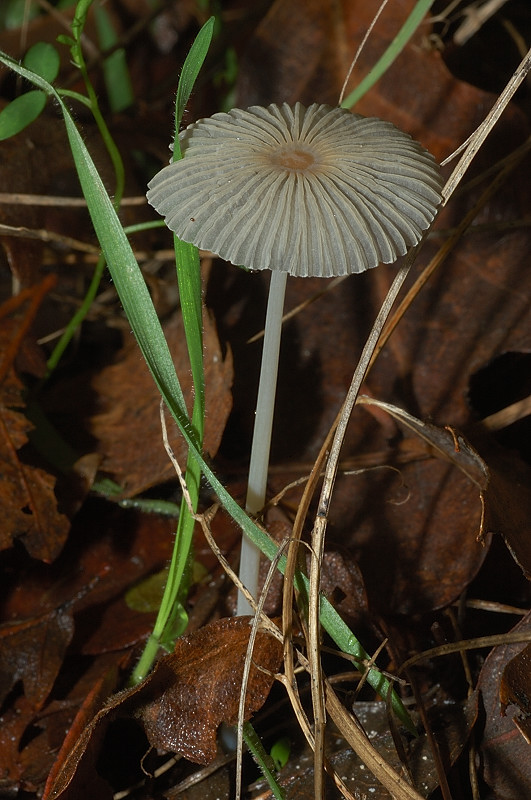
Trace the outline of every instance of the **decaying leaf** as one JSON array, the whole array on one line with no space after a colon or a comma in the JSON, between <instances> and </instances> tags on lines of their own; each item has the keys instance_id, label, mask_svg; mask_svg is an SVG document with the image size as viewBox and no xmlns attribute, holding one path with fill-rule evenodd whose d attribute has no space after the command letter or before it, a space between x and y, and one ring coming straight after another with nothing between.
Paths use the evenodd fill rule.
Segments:
<instances>
[{"instance_id":1,"label":"decaying leaf","mask_svg":"<svg viewBox=\"0 0 531 800\"><path fill-rule=\"evenodd\" d=\"M174 470L169 460L162 441L160 417L160 395L145 363L140 356L135 342L131 341L125 347L116 363L104 369L94 378L93 385L105 410L91 419L91 431L98 441L98 448L103 458L101 468L112 475L119 484L125 486L125 496L129 497L175 476ZM223 357L213 320L205 313L203 334L205 351L206 419L204 451L214 456L219 445L231 406L232 364L230 353ZM176 314L164 328L169 347L173 355L185 398L191 397L192 383L181 314ZM186 462L187 447L172 421L168 424L170 443L183 470ZM139 446L139 442L151 442L150 447Z\"/></svg>"},{"instance_id":2,"label":"decaying leaf","mask_svg":"<svg viewBox=\"0 0 531 800\"><path fill-rule=\"evenodd\" d=\"M528 744L531 745L531 645L527 645L507 664L504 670L500 687L500 697L502 705L502 710L506 713L507 708L511 703L519 709L517 715L513 716L513 722L518 727Z\"/></svg>"},{"instance_id":3,"label":"decaying leaf","mask_svg":"<svg viewBox=\"0 0 531 800\"><path fill-rule=\"evenodd\" d=\"M45 614L38 618L18 623L7 624L0 627L0 704L4 700L7 694L18 680L23 680L26 697L37 710L48 696L63 661L66 649L72 638L74 629L71 614L68 610L59 609Z\"/></svg>"},{"instance_id":4,"label":"decaying leaf","mask_svg":"<svg viewBox=\"0 0 531 800\"><path fill-rule=\"evenodd\" d=\"M25 403L24 394L25 388L12 363L16 354L13 350L13 343L21 347L22 333L26 328L26 320L5 315L11 305L8 300L2 309L2 323L0 329L0 350L2 357L0 368L1 383L0 408L0 503L2 510L2 525L0 531L0 550L7 550L17 541L23 544L31 557L51 563L63 547L70 527L68 519L58 511L57 502L54 491L56 480L54 475L37 465L26 462L20 452L28 440L28 434L33 426L24 414ZM30 313L36 314L35 304L30 305Z\"/></svg>"},{"instance_id":5,"label":"decaying leaf","mask_svg":"<svg viewBox=\"0 0 531 800\"><path fill-rule=\"evenodd\" d=\"M157 699L145 706L142 712L142 718L149 740L154 747L181 754L194 762L207 764L216 757L216 731L221 722L234 725L237 721L240 689L250 630L248 617L236 617L219 620L206 626L190 636L183 636L177 641L174 653L160 661L151 685L164 687ZM253 655L253 662L245 706L245 720L261 707L268 694L281 661L282 644L265 633L259 633Z\"/></svg>"},{"instance_id":6,"label":"decaying leaf","mask_svg":"<svg viewBox=\"0 0 531 800\"><path fill-rule=\"evenodd\" d=\"M483 778L491 788L495 788L496 797L502 800L520 800L531 795L531 760L529 756L529 744L515 724L511 714L505 714L506 702L510 700L509 684L505 679L505 669L509 667L509 676L512 670L509 666L518 654L528 650L528 644L510 644L497 646L488 656L482 669L478 685L481 693L485 716L485 726L481 749ZM531 614L528 613L514 628L515 632L529 633L531 629ZM524 702L524 698L520 697L520 702ZM516 690L516 684L511 684Z\"/></svg>"},{"instance_id":7,"label":"decaying leaf","mask_svg":"<svg viewBox=\"0 0 531 800\"><path fill-rule=\"evenodd\" d=\"M95 795L101 789L101 780L95 769L100 746L110 722L120 716L134 716L141 719L150 742L154 748L179 754L198 763L208 763L216 757L216 730L222 721L232 725L237 722L240 690L243 668L250 632L250 617L219 619L194 633L178 639L173 653L160 659L153 671L142 684L113 696L82 729L78 739L62 752L61 761L55 768L52 781L47 787L46 800L77 800ZM266 699L282 659L282 644L268 634L258 632L245 705L245 720L260 708ZM106 788L102 797L109 796Z\"/></svg>"},{"instance_id":8,"label":"decaying leaf","mask_svg":"<svg viewBox=\"0 0 531 800\"><path fill-rule=\"evenodd\" d=\"M359 613L409 613L430 627L433 609L444 606L469 587L487 552L475 539L481 523L480 490L485 490L485 530L500 532L526 575L531 574L529 471L508 448L496 454L472 427L479 417L469 394L471 377L505 351L529 353L530 233L525 225L531 197L526 163L482 211L476 225L411 306L371 371L366 391L408 411L429 434L425 443L385 414L386 423L356 408L345 443L342 468L379 466L372 474L339 476L330 515L331 582L322 585L332 601L358 625ZM130 512L90 499L74 522L70 541L57 560L68 530L55 505L53 478L24 463L28 430L18 385L8 379L5 403L2 471L15 479L0 497L4 517L0 543L10 597L2 597L6 659L0 663L6 700L0 729L0 794L40 796L48 767L82 698L89 695L50 781L46 800L110 800L113 790L98 774L101 746L111 721L143 714L157 748L172 745L168 724L201 725L198 698L195 719L183 719L181 686L193 671L201 687L202 657L190 658L188 676L175 671L174 655L155 680L99 705L113 688L97 684L103 658L114 664L118 649L138 645L152 624L150 615L133 617L123 600L125 587L168 561L172 530L145 524L140 538ZM286 324L271 481L272 494L308 471L341 404L363 342L396 269L382 266L372 276L345 282ZM336 103L350 61L380 2L324 3L318 0L273 0L266 11L244 9L239 20L237 105L289 101ZM430 25L423 25L386 75L356 107L355 112L392 120L442 159L466 139L495 101L495 96L454 78L429 40ZM157 395L139 399L144 385L140 358L132 347L91 383L89 400L98 458L131 495L173 475L161 442ZM74 195L79 191L61 121L52 113L15 140L3 144L1 223L67 233L95 246L85 209L18 205L5 199L7 192ZM219 466L232 494L239 498L242 465L253 418L259 345L244 344L260 326L263 301L261 279L217 263L206 286L207 305L214 309L222 340L237 356L234 413ZM159 16L151 37L138 37L127 50L139 103L133 117L111 120L121 153L155 153L166 162L173 98L154 107L150 100L151 87L175 80L175 57L183 58L195 21L193 4ZM488 726L482 749L483 777L500 800L520 800L530 794L528 747L514 723L514 702L525 715L529 696L525 650L516 647L488 658L480 681ZM9 237L2 243L10 271L24 285L31 285L45 269L59 272L53 320L45 317L38 335L51 333L68 321L94 266L67 249ZM516 106L508 109L473 165L473 175L485 171L482 185L470 185L444 209L413 270L413 279L478 197L494 164L528 136L528 121ZM367 74L414 6L416 0L396 0L385 7L351 75L349 89ZM215 361L222 353L207 331L207 386L220 379L206 421L216 431L205 447L213 455L225 425L231 371ZM86 390L78 376L82 369L74 346L56 385L73 428L87 430L76 398ZM75 659L96 668L91 681L80 680L72 693L68 658L53 684L69 635L68 604L73 598L76 628L70 651ZM335 761L354 789L373 795L361 765L346 752ZM28 43L57 37L57 23L42 13L28 25ZM287 306L289 310L323 288L322 281L289 282ZM115 180L84 116L80 126L112 192ZM457 713L455 738L449 724L441 740L453 757L464 744L468 728ZM187 110L187 123L217 109L198 87ZM306 770L293 756L291 795L313 797L313 775L303 786L299 776ZM417 785L434 786L433 763L411 757ZM2 31L3 49L22 58L20 30ZM78 339L83 353L88 329L106 324L100 303ZM149 3L126 0L130 18L140 21ZM239 532L231 524L221 548L229 553ZM188 363L178 357L178 370L188 397ZM461 429L480 455L480 464L463 439L444 425ZM210 736L199 741L203 757L215 740L215 719ZM334 539L349 550L348 560L337 562ZM90 72L102 99L105 91L97 69ZM155 237L132 241L151 253ZM425 676L438 683L440 673L436 662ZM175 351L185 352L176 320ZM39 514L28 514L28 499L39 504ZM513 591L497 582L496 597ZM239 638L226 622L232 645ZM184 462L176 435L173 447ZM158 450L142 446L149 439Z\"/></svg>"},{"instance_id":9,"label":"decaying leaf","mask_svg":"<svg viewBox=\"0 0 531 800\"><path fill-rule=\"evenodd\" d=\"M443 428L417 418L403 409L386 402L362 395L357 401L363 405L374 406L385 411L399 422L406 426L428 445L429 449L435 454L441 456L454 465L477 487L479 492L483 493L487 488L489 478L487 466L467 439L458 431L448 426Z\"/></svg>"},{"instance_id":10,"label":"decaying leaf","mask_svg":"<svg viewBox=\"0 0 531 800\"><path fill-rule=\"evenodd\" d=\"M531 468L515 453L498 446L493 440L488 440L482 450L488 466L489 474L489 482L486 509L486 528L502 535L513 557L527 578L531 580ZM481 447L479 440L477 445Z\"/></svg>"},{"instance_id":11,"label":"decaying leaf","mask_svg":"<svg viewBox=\"0 0 531 800\"><path fill-rule=\"evenodd\" d=\"M77 797L93 797L95 792L101 800L112 797L112 791L106 782L98 776L95 767L99 748L105 732L104 725L100 728L99 737L91 735L97 727L95 723L103 702L116 685L117 675L116 670L111 670L93 687L79 710L58 754L56 761L49 774L42 800L50 800L63 794L68 788L75 773L77 778ZM83 774L75 772L83 755Z\"/></svg>"},{"instance_id":12,"label":"decaying leaf","mask_svg":"<svg viewBox=\"0 0 531 800\"><path fill-rule=\"evenodd\" d=\"M431 729L443 755L445 767L449 769L465 746L476 717L476 699L473 695L465 704L443 703L430 709L429 718ZM405 769L397 752L396 744L389 730L389 720L383 702L355 702L351 708L368 735L371 742L385 762L398 772ZM352 748L341 748L341 740L335 742L340 749L329 756L330 763L354 795L379 800L389 800L391 795L374 777ZM439 784L436 764L427 734L423 732L416 739L404 745L407 758L407 768L412 784L422 796L429 797ZM306 753L304 757L286 765L278 777L286 793L286 800L311 800L314 796L314 779L311 753ZM334 789L330 779L330 796L335 797Z\"/></svg>"},{"instance_id":13,"label":"decaying leaf","mask_svg":"<svg viewBox=\"0 0 531 800\"><path fill-rule=\"evenodd\" d=\"M452 464L474 487L482 512L479 516L476 538L483 543L486 534L497 533L503 536L516 562L520 565L527 577L531 575L531 546L530 542L531 496L528 488L531 483L531 469L513 453L508 455L479 425L471 428L471 437L475 444L458 431L450 427L443 428L421 420L394 405L363 396L358 399L360 404L385 411L416 434L426 447L425 458L435 455ZM411 469L403 468L402 472L405 482ZM427 475L431 467L428 462L425 466ZM459 557L460 559L466 546L464 542ZM478 558L482 559L483 554L478 551ZM421 458L421 449L416 456Z\"/></svg>"}]
</instances>

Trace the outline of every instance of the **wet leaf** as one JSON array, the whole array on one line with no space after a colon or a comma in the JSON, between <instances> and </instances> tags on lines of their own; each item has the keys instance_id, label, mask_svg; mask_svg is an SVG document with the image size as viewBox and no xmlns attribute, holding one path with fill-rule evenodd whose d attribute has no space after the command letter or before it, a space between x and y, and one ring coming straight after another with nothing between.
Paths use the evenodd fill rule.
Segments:
<instances>
[{"instance_id":1,"label":"wet leaf","mask_svg":"<svg viewBox=\"0 0 531 800\"><path fill-rule=\"evenodd\" d=\"M66 650L73 636L73 622L70 612L60 609L38 618L1 626L0 631L0 703L4 700L7 694L17 681L22 680L26 697L36 709L40 707L49 694L63 661Z\"/></svg>"},{"instance_id":2,"label":"wet leaf","mask_svg":"<svg viewBox=\"0 0 531 800\"><path fill-rule=\"evenodd\" d=\"M385 704L376 702L369 703L355 702L352 709L373 744L385 762L399 772L407 770L416 789L422 796L427 797L436 789L439 783L435 761L428 738L424 732L411 742L402 744L407 764L402 764L397 752L396 745L389 730L389 723L385 709ZM431 728L443 756L447 768L456 761L466 744L476 716L476 699L472 697L465 704L447 703L431 709L429 716ZM329 761L354 795L381 800L387 800L392 796L375 778L352 750L344 747L344 741L339 738L328 742ZM314 778L311 753L305 752L303 756L288 761L279 776L282 787L286 790L286 800L309 800L314 797ZM330 796L335 797L337 792L330 781Z\"/></svg>"},{"instance_id":3,"label":"wet leaf","mask_svg":"<svg viewBox=\"0 0 531 800\"><path fill-rule=\"evenodd\" d=\"M96 775L95 764L99 746L104 734L103 726L99 731L100 739L92 734L96 727L94 723L102 706L109 694L115 687L117 679L116 670L109 670L92 689L81 706L63 743L54 765L49 774L43 796L43 800L60 796L68 787L83 754L84 757L83 766L84 775L78 774L78 797L90 797L92 792L98 791L98 797L105 798L113 796L107 783ZM85 795L83 785L87 786Z\"/></svg>"},{"instance_id":4,"label":"wet leaf","mask_svg":"<svg viewBox=\"0 0 531 800\"><path fill-rule=\"evenodd\" d=\"M240 617L219 620L177 641L174 653L161 658L148 678L140 685L111 697L89 722L81 727L79 738L69 742L47 788L46 800L76 800L94 795L89 793L103 791L103 797L111 796L95 769L100 747L110 722L118 716L136 716L141 718L152 747L180 754L197 763L209 763L216 757L216 731L222 721L233 725L237 721L240 687L246 650L250 633L249 618ZM246 703L246 719L264 703L282 659L282 645L269 635L258 633Z\"/></svg>"},{"instance_id":5,"label":"wet leaf","mask_svg":"<svg viewBox=\"0 0 531 800\"><path fill-rule=\"evenodd\" d=\"M35 711L32 704L23 696L18 696L9 709L5 709L0 718L0 763L2 767L2 774L0 778L0 793L4 789L8 798L13 791L13 787L19 786L24 779L26 771L25 766L21 761L19 750L14 744L18 745L28 727L35 720Z\"/></svg>"},{"instance_id":6,"label":"wet leaf","mask_svg":"<svg viewBox=\"0 0 531 800\"><path fill-rule=\"evenodd\" d=\"M528 745L531 744L531 645L527 645L507 664L504 670L500 687L500 697L503 710L505 714L508 706L512 704L519 710L513 718L514 723L522 733Z\"/></svg>"},{"instance_id":7,"label":"wet leaf","mask_svg":"<svg viewBox=\"0 0 531 800\"><path fill-rule=\"evenodd\" d=\"M513 658L526 648L526 644L511 644L497 646L488 656L482 669L478 685L480 690L485 717L485 724L481 748L482 764L482 775L487 784L495 789L497 798L501 800L520 800L531 793L531 761L529 757L529 745L523 737L509 714L504 714L504 708L501 694L504 671ZM531 615L527 614L525 618L515 626L513 630L528 634L531 629Z\"/></svg>"},{"instance_id":8,"label":"wet leaf","mask_svg":"<svg viewBox=\"0 0 531 800\"><path fill-rule=\"evenodd\" d=\"M240 691L244 663L250 632L249 617L237 617L217 621L206 626L190 636L183 636L177 641L174 653L160 661L150 687L160 685L163 690L158 698L143 709L142 717L148 738L154 747L183 755L194 762L208 764L216 757L216 731L222 721L233 726L237 722ZM270 636L263 633L258 635L253 655L253 663L245 705L245 720L261 707L268 694L281 661L282 645Z\"/></svg>"}]
</instances>

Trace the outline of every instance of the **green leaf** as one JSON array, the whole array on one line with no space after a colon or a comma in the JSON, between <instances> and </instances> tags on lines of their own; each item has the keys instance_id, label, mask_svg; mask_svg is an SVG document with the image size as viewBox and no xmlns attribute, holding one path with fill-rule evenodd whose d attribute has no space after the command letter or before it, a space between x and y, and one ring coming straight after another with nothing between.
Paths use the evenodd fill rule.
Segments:
<instances>
[{"instance_id":1,"label":"green leaf","mask_svg":"<svg viewBox=\"0 0 531 800\"><path fill-rule=\"evenodd\" d=\"M272 746L270 752L271 757L273 760L276 770L279 771L286 765L289 759L291 751L291 740L287 737L282 737L275 742Z\"/></svg>"},{"instance_id":2,"label":"green leaf","mask_svg":"<svg viewBox=\"0 0 531 800\"><path fill-rule=\"evenodd\" d=\"M152 613L158 611L166 582L168 577L168 566L162 570L156 573L150 575L139 582L125 592L125 601L128 607L133 610L145 613Z\"/></svg>"},{"instance_id":3,"label":"green leaf","mask_svg":"<svg viewBox=\"0 0 531 800\"><path fill-rule=\"evenodd\" d=\"M103 61L103 70L106 89L110 107L113 112L118 113L133 105L134 101L134 94L124 48L119 48ZM118 39L114 29L112 21L105 7L97 4L94 8L95 17L98 34L99 44L102 50L109 50L117 43Z\"/></svg>"},{"instance_id":4,"label":"green leaf","mask_svg":"<svg viewBox=\"0 0 531 800\"><path fill-rule=\"evenodd\" d=\"M58 52L53 45L45 42L39 42L31 47L27 52L23 60L24 66L39 75L50 83L53 83L59 73L60 63L60 57Z\"/></svg>"},{"instance_id":5,"label":"green leaf","mask_svg":"<svg viewBox=\"0 0 531 800\"><path fill-rule=\"evenodd\" d=\"M29 125L40 115L46 104L46 96L42 91L32 90L16 98L0 112L0 141L10 138L26 128Z\"/></svg>"},{"instance_id":6,"label":"green leaf","mask_svg":"<svg viewBox=\"0 0 531 800\"><path fill-rule=\"evenodd\" d=\"M61 44L63 44L69 47L70 48L76 44L74 39L70 36L66 34L61 34L56 37L56 41Z\"/></svg>"},{"instance_id":7,"label":"green leaf","mask_svg":"<svg viewBox=\"0 0 531 800\"><path fill-rule=\"evenodd\" d=\"M195 521L187 506L183 501L177 528L168 579L154 628L132 676L133 681L137 682L152 666L158 643L170 649L176 636L182 633L187 622L183 605L189 589L192 545ZM203 356L201 283L199 253L196 247L180 240L174 236L174 244L181 310L193 380L194 396L192 423L198 449L202 449L205 410L204 395L205 397ZM178 139L178 132L183 112L210 44L214 22L211 17L199 32L184 63L178 85L176 104L174 161L182 157ZM197 509L201 476L201 464L192 452L188 452L185 477L192 508Z\"/></svg>"},{"instance_id":8,"label":"green leaf","mask_svg":"<svg viewBox=\"0 0 531 800\"><path fill-rule=\"evenodd\" d=\"M203 64L211 42L214 26L215 18L211 17L203 26L199 32L185 60L179 82L176 99L175 110L176 108L175 121L175 126L177 132L180 128L182 117L200 70ZM181 156L178 138L176 135L174 146L174 160L178 160Z\"/></svg>"},{"instance_id":9,"label":"green leaf","mask_svg":"<svg viewBox=\"0 0 531 800\"><path fill-rule=\"evenodd\" d=\"M5 140L17 134L23 130L39 117L46 104L46 94L37 90L31 90L14 99L0 113L0 140ZM54 81L59 71L60 61L58 52L51 44L40 42L31 47L27 52L23 60L24 66L50 83Z\"/></svg>"}]
</instances>

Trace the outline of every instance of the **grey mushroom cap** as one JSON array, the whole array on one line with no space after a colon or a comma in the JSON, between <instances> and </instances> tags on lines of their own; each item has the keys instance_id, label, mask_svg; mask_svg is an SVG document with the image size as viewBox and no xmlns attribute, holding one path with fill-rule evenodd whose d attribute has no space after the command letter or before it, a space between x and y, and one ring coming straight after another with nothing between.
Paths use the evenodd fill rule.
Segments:
<instances>
[{"instance_id":1,"label":"grey mushroom cap","mask_svg":"<svg viewBox=\"0 0 531 800\"><path fill-rule=\"evenodd\" d=\"M302 104L286 105L252 106L246 110L236 109L195 122L179 135L184 158L163 168L150 182L147 200L165 219L167 226L183 240L246 268L281 270L296 276L329 277L361 272L382 263L391 263L418 242L432 221L441 200L442 179L437 162L426 149L388 121L360 116L342 108L314 104L306 109Z\"/></svg>"}]
</instances>

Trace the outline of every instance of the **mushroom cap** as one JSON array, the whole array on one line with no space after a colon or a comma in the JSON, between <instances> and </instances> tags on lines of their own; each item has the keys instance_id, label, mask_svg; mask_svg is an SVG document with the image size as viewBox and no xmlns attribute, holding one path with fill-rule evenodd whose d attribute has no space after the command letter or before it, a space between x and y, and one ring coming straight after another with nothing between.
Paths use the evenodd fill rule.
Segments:
<instances>
[{"instance_id":1,"label":"mushroom cap","mask_svg":"<svg viewBox=\"0 0 531 800\"><path fill-rule=\"evenodd\" d=\"M361 272L382 263L391 263L419 241L433 219L441 199L442 178L436 160L419 143L387 121L359 116L345 109L318 104L290 106L252 106L246 110L236 109L194 122L179 135L183 158L163 168L150 182L147 197L150 204L165 218L167 226L185 241L249 269L275 269L295 275L329 277Z\"/></svg>"}]
</instances>

